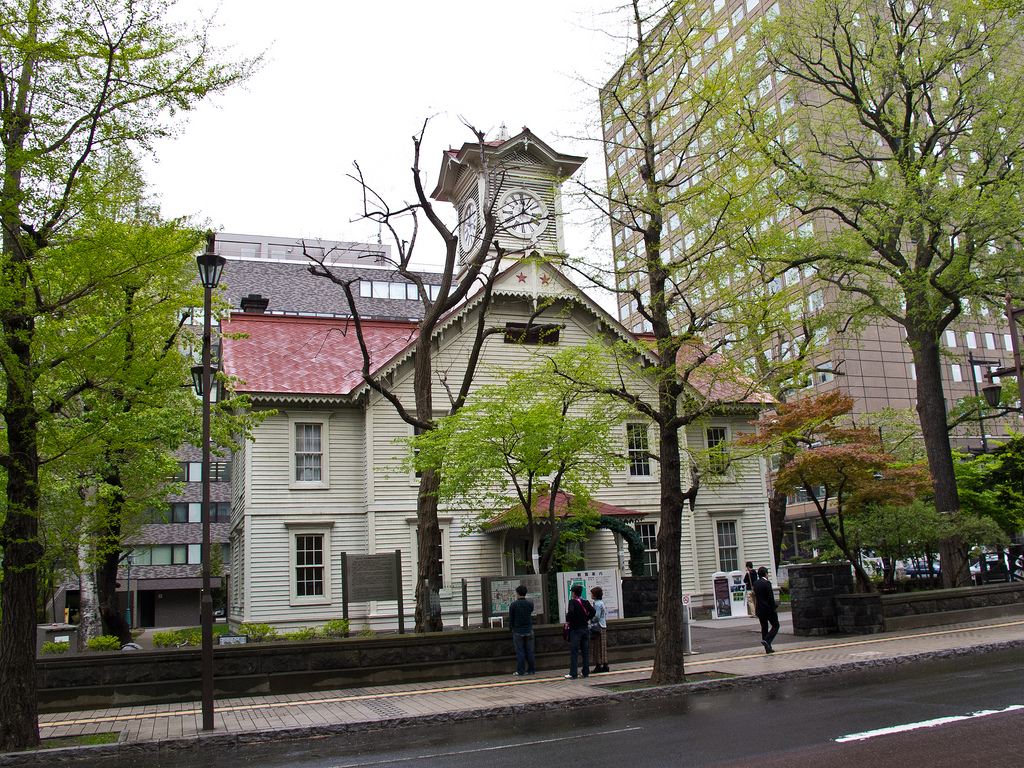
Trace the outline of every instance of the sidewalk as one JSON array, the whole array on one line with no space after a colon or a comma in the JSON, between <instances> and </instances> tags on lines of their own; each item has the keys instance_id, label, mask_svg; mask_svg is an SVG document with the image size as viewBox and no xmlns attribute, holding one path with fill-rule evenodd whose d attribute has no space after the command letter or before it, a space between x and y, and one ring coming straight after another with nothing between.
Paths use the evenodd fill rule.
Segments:
<instances>
[{"instance_id":1,"label":"sidewalk","mask_svg":"<svg viewBox=\"0 0 1024 768\"><path fill-rule=\"evenodd\" d=\"M683 686L613 691L615 684L643 680L651 674L649 661L612 666L612 672L575 680L563 679L564 670L541 671L534 677L496 676L437 682L273 696L218 700L215 705L216 730L207 734L200 730L201 714L198 703L154 705L40 715L42 738L112 732L120 734L118 744L5 755L0 755L0 765L54 764L58 759L115 754L124 749L141 752L301 738L392 726L496 716L531 710L569 707L680 693ZM733 631L742 646L749 636L750 647L687 656L686 673L717 672L731 677L686 684L689 691L756 684L798 675L825 674L838 668L893 663L893 659L925 658L1024 645L1024 617L865 636L793 637L788 613L781 615L782 627L773 656L764 654L760 646L756 619L741 618L691 623L704 634ZM510 671L514 662L510 647Z\"/></svg>"}]
</instances>

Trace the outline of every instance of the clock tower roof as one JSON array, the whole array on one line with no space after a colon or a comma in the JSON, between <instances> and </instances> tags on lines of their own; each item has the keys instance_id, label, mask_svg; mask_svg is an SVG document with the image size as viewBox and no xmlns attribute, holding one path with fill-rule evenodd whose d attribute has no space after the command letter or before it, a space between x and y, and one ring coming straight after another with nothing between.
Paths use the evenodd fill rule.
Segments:
<instances>
[{"instance_id":1,"label":"clock tower roof","mask_svg":"<svg viewBox=\"0 0 1024 768\"><path fill-rule=\"evenodd\" d=\"M532 156L541 166L546 166L553 176L563 178L571 176L586 161L586 157L569 155L558 152L533 134L525 125L519 134L505 140L487 141L483 142L483 150L490 163L496 164L506 155L516 151L525 152ZM444 152L437 185L431 194L432 198L442 202L453 202L455 186L461 171L467 168L478 168L480 161L480 145L474 142L464 144L458 149L453 148Z\"/></svg>"}]
</instances>

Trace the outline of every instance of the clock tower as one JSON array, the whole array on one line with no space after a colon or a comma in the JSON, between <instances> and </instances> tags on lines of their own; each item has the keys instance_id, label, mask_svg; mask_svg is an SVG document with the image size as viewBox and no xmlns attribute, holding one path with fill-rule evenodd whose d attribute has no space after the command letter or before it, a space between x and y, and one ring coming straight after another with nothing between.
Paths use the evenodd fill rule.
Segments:
<instances>
[{"instance_id":1,"label":"clock tower","mask_svg":"<svg viewBox=\"0 0 1024 768\"><path fill-rule=\"evenodd\" d=\"M565 254L562 226L561 183L578 169L587 158L558 153L524 127L520 133L510 139L503 125L498 139L482 144L466 143L459 149L451 149L444 153L438 184L430 196L436 200L453 203L458 213L459 256L462 261L478 246L488 214L493 214L496 225L494 242L501 246L511 260L534 254L555 262Z\"/></svg>"}]
</instances>

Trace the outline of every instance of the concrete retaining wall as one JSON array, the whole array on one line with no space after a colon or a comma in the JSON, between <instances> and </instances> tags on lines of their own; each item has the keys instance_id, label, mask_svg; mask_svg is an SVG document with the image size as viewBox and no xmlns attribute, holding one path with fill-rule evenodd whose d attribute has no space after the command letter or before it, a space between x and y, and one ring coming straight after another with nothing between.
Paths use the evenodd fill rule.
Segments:
<instances>
[{"instance_id":1,"label":"concrete retaining wall","mask_svg":"<svg viewBox=\"0 0 1024 768\"><path fill-rule=\"evenodd\" d=\"M1024 614L1024 583L1014 582L1005 584L990 584L982 586L899 594L881 595L881 603L886 630L899 630L970 621L977 621Z\"/></svg>"},{"instance_id":2,"label":"concrete retaining wall","mask_svg":"<svg viewBox=\"0 0 1024 768\"><path fill-rule=\"evenodd\" d=\"M510 630L485 629L414 635L389 635L367 638L214 647L215 696L219 698L323 690L507 673L514 670L515 659ZM201 653L197 648L78 655L74 657L48 657L37 662L39 711L47 712L126 705L200 700ZM608 650L611 663L647 659L653 656L653 621L647 617L609 622ZM536 628L537 669L552 669L568 667L568 647L557 624Z\"/></svg>"},{"instance_id":3,"label":"concrete retaining wall","mask_svg":"<svg viewBox=\"0 0 1024 768\"><path fill-rule=\"evenodd\" d=\"M848 563L789 566L794 635L815 636L835 633L864 634L991 619L1014 615L1024 614L1024 583L1016 583L894 594L855 594L853 569Z\"/></svg>"}]
</instances>

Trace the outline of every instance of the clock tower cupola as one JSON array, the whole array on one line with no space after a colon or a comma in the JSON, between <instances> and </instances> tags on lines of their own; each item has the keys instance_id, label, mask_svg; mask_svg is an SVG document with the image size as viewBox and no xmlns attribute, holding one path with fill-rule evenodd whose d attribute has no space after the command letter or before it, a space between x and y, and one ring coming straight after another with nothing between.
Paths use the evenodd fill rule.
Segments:
<instances>
[{"instance_id":1,"label":"clock tower cupola","mask_svg":"<svg viewBox=\"0 0 1024 768\"><path fill-rule=\"evenodd\" d=\"M481 243L488 217L494 217L494 241L511 260L535 254L554 262L565 255L562 225L561 184L582 165L586 158L558 153L525 127L519 134L510 138L503 125L497 139L480 144L470 143L444 153L438 184L431 195L434 199L453 203L458 213L459 256L463 262Z\"/></svg>"}]
</instances>

